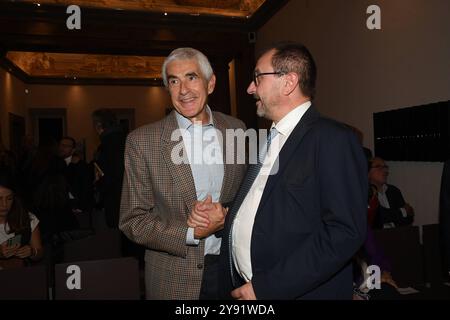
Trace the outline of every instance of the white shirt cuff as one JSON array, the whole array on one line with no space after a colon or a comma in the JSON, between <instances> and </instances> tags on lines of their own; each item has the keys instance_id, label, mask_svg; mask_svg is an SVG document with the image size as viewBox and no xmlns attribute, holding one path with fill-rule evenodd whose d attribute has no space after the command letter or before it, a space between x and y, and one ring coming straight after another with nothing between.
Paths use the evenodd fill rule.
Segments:
<instances>
[{"instance_id":1,"label":"white shirt cuff","mask_svg":"<svg viewBox=\"0 0 450 320\"><path fill-rule=\"evenodd\" d=\"M186 244L189 245L197 246L199 244L200 240L194 238L194 228L189 227L187 232L186 239Z\"/></svg>"},{"instance_id":2,"label":"white shirt cuff","mask_svg":"<svg viewBox=\"0 0 450 320\"><path fill-rule=\"evenodd\" d=\"M407 213L405 209L406 208L400 208L400 210L402 214L402 215L405 219L407 217Z\"/></svg>"}]
</instances>

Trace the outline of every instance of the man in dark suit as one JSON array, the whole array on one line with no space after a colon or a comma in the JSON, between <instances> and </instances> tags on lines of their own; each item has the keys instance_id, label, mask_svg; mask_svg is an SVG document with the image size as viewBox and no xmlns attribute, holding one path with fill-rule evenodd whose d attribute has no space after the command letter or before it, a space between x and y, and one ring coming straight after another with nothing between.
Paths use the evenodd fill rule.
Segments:
<instances>
[{"instance_id":1,"label":"man in dark suit","mask_svg":"<svg viewBox=\"0 0 450 320\"><path fill-rule=\"evenodd\" d=\"M449 278L450 276L450 160L447 160L444 164L441 181L440 198L440 218L439 222L440 226L440 235L444 258Z\"/></svg>"},{"instance_id":2,"label":"man in dark suit","mask_svg":"<svg viewBox=\"0 0 450 320\"><path fill-rule=\"evenodd\" d=\"M106 109L97 109L92 115L95 129L100 137L101 143L98 148L95 157L95 166L96 186L99 192L101 204L104 208L107 225L111 228L118 229L120 206L120 201L123 178L124 170L124 156L126 136L115 115L112 110Z\"/></svg>"},{"instance_id":3,"label":"man in dark suit","mask_svg":"<svg viewBox=\"0 0 450 320\"><path fill-rule=\"evenodd\" d=\"M376 188L376 194L379 205L376 211L373 224L373 228L377 229L388 228L392 228L411 225L414 219L414 210L410 204L406 203L400 190L396 187L387 183L387 178L389 174L389 167L381 157L376 157L371 159L370 158L368 175L369 183Z\"/></svg>"},{"instance_id":4,"label":"man in dark suit","mask_svg":"<svg viewBox=\"0 0 450 320\"><path fill-rule=\"evenodd\" d=\"M61 139L59 143L59 148L58 155L65 161L66 165L63 171L63 173L69 188L69 197L72 210L77 213L82 212L90 212L93 202L92 196L93 192L93 187L92 182L90 179L89 169L84 160L82 160L80 156L75 153L76 149L76 142L74 138L67 136Z\"/></svg>"},{"instance_id":5,"label":"man in dark suit","mask_svg":"<svg viewBox=\"0 0 450 320\"><path fill-rule=\"evenodd\" d=\"M367 164L360 145L352 131L345 126L332 120L323 118L311 104L314 93L316 70L312 56L303 45L290 43L267 50L258 60L254 73L254 79L246 91L257 99L257 114L273 121L267 144L269 148L265 157L261 152L261 164L251 165L226 218L221 251L224 279L223 287L227 297L244 300L251 299L352 299L352 275L351 258L364 242L367 225ZM196 223L207 225L206 216L199 213L195 217Z\"/></svg>"}]
</instances>

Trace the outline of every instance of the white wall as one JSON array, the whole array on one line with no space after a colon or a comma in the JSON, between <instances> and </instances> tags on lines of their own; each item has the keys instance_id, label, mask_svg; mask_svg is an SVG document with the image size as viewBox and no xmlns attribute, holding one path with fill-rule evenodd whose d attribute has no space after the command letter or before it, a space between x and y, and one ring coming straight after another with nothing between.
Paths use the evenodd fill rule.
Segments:
<instances>
[{"instance_id":1,"label":"white wall","mask_svg":"<svg viewBox=\"0 0 450 320\"><path fill-rule=\"evenodd\" d=\"M291 40L303 42L309 49L315 58L318 68L318 76L316 105L322 113L359 128L364 134L364 144L373 150L373 131L372 114L376 112L442 101L450 100L450 0L379 0L375 1L359 0L292 0L258 31L257 51L273 42L283 40ZM416 224L436 223L438 219L438 204L440 179L443 163L402 162L389 162L391 167L390 182L401 189L405 198L416 210ZM367 15L366 8L373 3L381 7L381 30L369 31L366 26Z\"/></svg>"},{"instance_id":2,"label":"white wall","mask_svg":"<svg viewBox=\"0 0 450 320\"><path fill-rule=\"evenodd\" d=\"M167 91L162 87L138 86L112 86L90 85L29 85L29 94L26 95L26 101L27 111L31 108L67 108L67 134L73 137L77 140L86 139L87 155L87 161L91 160L94 152L100 142L95 131L92 123L91 114L94 110L101 108L135 108L135 128L162 119L165 115L165 109L171 105ZM28 121L28 132L31 132L31 121Z\"/></svg>"}]
</instances>

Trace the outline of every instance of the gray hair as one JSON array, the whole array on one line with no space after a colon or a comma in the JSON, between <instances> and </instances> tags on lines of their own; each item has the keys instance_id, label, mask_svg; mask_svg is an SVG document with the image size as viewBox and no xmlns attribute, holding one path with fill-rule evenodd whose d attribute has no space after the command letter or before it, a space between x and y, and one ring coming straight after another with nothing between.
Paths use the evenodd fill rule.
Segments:
<instances>
[{"instance_id":1,"label":"gray hair","mask_svg":"<svg viewBox=\"0 0 450 320\"><path fill-rule=\"evenodd\" d=\"M173 61L178 60L190 60L194 59L198 64L203 77L208 81L210 80L213 74L213 70L209 61L207 57L201 52L195 49L186 47L188 48L180 48L173 50L165 60L162 67L162 74L164 85L168 88L168 83L166 69L168 64Z\"/></svg>"}]
</instances>

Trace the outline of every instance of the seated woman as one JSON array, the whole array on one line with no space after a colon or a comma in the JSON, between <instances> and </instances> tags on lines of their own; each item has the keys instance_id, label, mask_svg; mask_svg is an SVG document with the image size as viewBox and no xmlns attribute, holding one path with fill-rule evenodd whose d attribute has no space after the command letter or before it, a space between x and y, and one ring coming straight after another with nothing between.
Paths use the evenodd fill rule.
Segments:
<instances>
[{"instance_id":1,"label":"seated woman","mask_svg":"<svg viewBox=\"0 0 450 320\"><path fill-rule=\"evenodd\" d=\"M2 269L25 266L27 260L36 261L42 258L43 252L39 228L39 220L32 214L27 212L24 208L20 200L15 194L12 177L8 172L2 171L0 173L0 269Z\"/></svg>"}]
</instances>

